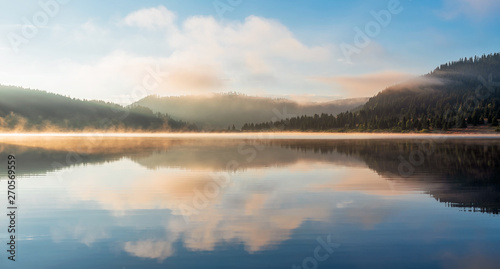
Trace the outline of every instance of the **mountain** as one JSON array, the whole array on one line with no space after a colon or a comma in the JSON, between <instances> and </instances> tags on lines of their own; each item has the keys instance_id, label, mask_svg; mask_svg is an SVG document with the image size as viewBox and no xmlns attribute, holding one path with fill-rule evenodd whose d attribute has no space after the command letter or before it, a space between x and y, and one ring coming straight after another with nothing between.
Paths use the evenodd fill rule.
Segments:
<instances>
[{"instance_id":1,"label":"mountain","mask_svg":"<svg viewBox=\"0 0 500 269\"><path fill-rule=\"evenodd\" d=\"M154 113L148 108L137 106L126 108L116 104L99 101L89 101L76 99L42 91L10 86L0 86L0 132L75 131L92 131L96 130L117 131L158 131L196 129L183 121L176 121L164 114Z\"/></svg>"},{"instance_id":2,"label":"mountain","mask_svg":"<svg viewBox=\"0 0 500 269\"><path fill-rule=\"evenodd\" d=\"M293 117L286 120L256 123L248 122L242 130L262 130L269 129L292 130L356 130L360 131L379 130L387 130L397 132L420 131L434 131L447 130L451 128L467 128L467 126L497 126L500 115L500 53L496 53L477 57L466 58L444 64L424 76L388 88L369 99L367 103L359 109L355 111L341 113L336 116L323 113L321 115Z\"/></svg>"},{"instance_id":3,"label":"mountain","mask_svg":"<svg viewBox=\"0 0 500 269\"><path fill-rule=\"evenodd\" d=\"M219 129L234 125L239 129L247 122L256 122L276 120L288 118L297 115L313 115L317 113L329 113L335 115L339 113L359 107L365 103L369 99L365 98L338 100L329 102L300 104L291 100L256 97L233 93L226 94L215 94L211 96L191 96L167 97L149 96L133 104L149 108L155 112L165 113L176 119L191 122L206 129Z\"/></svg>"}]
</instances>

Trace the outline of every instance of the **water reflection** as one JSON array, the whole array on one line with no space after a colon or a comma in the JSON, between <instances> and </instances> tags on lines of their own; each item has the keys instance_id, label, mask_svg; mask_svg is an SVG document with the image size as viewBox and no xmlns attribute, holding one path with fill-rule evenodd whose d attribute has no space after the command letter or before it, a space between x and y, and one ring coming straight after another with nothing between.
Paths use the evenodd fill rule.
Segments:
<instances>
[{"instance_id":1,"label":"water reflection","mask_svg":"<svg viewBox=\"0 0 500 269\"><path fill-rule=\"evenodd\" d=\"M417 240L427 240L425 244L440 246L439 238L454 238L464 227L460 224L451 224L440 216L459 219L464 217L454 215L453 206L468 211L498 214L500 206L499 171L499 144L497 140L452 140L424 143L420 140L333 140L311 141L289 140L260 140L133 138L108 138L100 139L61 137L52 139L30 138L4 140L0 146L0 159L5 159L7 154L14 153L21 164L18 171L23 193L23 205L27 228L33 241L45 241L47 232L55 245L70 245L74 240L93 250L100 244L108 244L105 251L116 255L99 258L115 265L130 261L119 255L145 259L140 262L144 268L159 266L157 262L177 264L174 258L189 257L188 253L222 254L231 249L241 247L245 254L237 253L238 257L254 260L266 253L293 257L302 254L301 246L314 241L318 234L336 232L336 240L345 245L346 252L350 244L365 247L377 239L389 249L409 238L400 232L414 230ZM358 247L330 263L349 262L361 266L363 259L348 255L364 255L373 249ZM411 174L401 172L402 157L407 160L418 151L425 152L424 158L415 165ZM431 257L421 257L423 262L442 260L449 262L460 256L453 246L450 250ZM499 219L479 219L480 214L468 214L475 217L464 223L478 223L491 231ZM262 258L262 263L288 268L295 262ZM483 259L489 262L495 259L487 255ZM342 237L343 233L362 237ZM429 231L427 222L434 223ZM422 218L407 218L413 214ZM428 195L440 202L435 203ZM52 223L44 225L50 218Z\"/></svg>"},{"instance_id":2,"label":"water reflection","mask_svg":"<svg viewBox=\"0 0 500 269\"><path fill-rule=\"evenodd\" d=\"M18 173L22 175L37 175L73 166L108 163L126 158L150 170L156 170L164 168L179 168L183 170L177 175L168 175L162 177L173 178L187 176L198 177L183 187L189 190L196 188L193 184L203 185L206 180L214 180L202 173L183 176L184 170L197 171L222 171L272 167L288 167L292 169L307 169L311 163L329 163L333 165L347 167L367 167L389 181L376 177L371 177L367 170L348 170L349 177L336 185L322 185L317 188L331 187L337 190L351 190L358 189L368 193L384 195L393 195L401 192L419 190L428 192L438 200L447 203L451 206L476 208L476 210L498 214L500 202L498 194L500 167L500 143L496 140L465 140L455 139L446 141L404 140L336 140L310 141L288 140L211 140L147 138L89 138L75 137L41 138L11 138L0 145L2 158L12 151L28 165L20 167ZM412 175L402 175L399 169L403 159L407 160L414 151L426 153L431 150L432 154L420 154L424 156L422 164L414 165L415 171ZM163 183L163 189L173 190L174 195L182 195L187 191L167 186L174 183ZM165 182L160 174L155 173L156 182Z\"/></svg>"}]
</instances>

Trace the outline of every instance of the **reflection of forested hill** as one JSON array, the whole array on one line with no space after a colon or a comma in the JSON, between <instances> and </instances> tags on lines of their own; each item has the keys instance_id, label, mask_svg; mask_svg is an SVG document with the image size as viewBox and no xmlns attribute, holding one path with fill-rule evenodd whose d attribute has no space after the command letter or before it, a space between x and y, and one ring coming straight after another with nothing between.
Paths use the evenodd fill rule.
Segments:
<instances>
[{"instance_id":1,"label":"reflection of forested hill","mask_svg":"<svg viewBox=\"0 0 500 269\"><path fill-rule=\"evenodd\" d=\"M500 143L496 140L465 140L451 139L432 142L428 142L432 140L252 140L140 138L81 138L61 137L49 139L39 138L22 139L12 138L0 145L0 159L6 159L6 154L15 153L19 162L18 175L42 174L69 166L83 164L98 164L128 158L149 169L167 168L172 167L193 170L210 170L217 171L226 170L228 162L237 161L239 170L276 166L288 166L301 162L320 162L343 166L353 167L366 166L388 180L395 180L399 183L410 185L417 183L419 189L428 193L437 200L455 207L474 208L484 212L499 213L500 205ZM414 170L409 173L406 166L402 174L400 168L405 165L410 165ZM420 162L418 156L424 157Z\"/></svg>"},{"instance_id":2,"label":"reflection of forested hill","mask_svg":"<svg viewBox=\"0 0 500 269\"><path fill-rule=\"evenodd\" d=\"M6 157L9 153L14 153L19 161L26 164L17 172L21 175L26 174L41 174L69 166L81 164L95 164L113 161L126 157L149 169L168 168L172 167L195 170L226 170L228 163L235 160L238 164L238 170L243 169L276 166L287 166L301 161L334 163L345 166L364 166L364 162L356 158L348 158L343 154L332 151L328 154L317 154L313 151L294 151L270 141L240 140L211 140L147 138L107 138L103 139L83 137L58 137L49 139L42 138L18 139L12 139L5 144L0 144L0 158ZM53 166L54 161L60 165Z\"/></svg>"},{"instance_id":3,"label":"reflection of forested hill","mask_svg":"<svg viewBox=\"0 0 500 269\"><path fill-rule=\"evenodd\" d=\"M134 158L134 161L148 168L153 169L164 167L177 167L189 169L214 170L225 170L228 163L234 161L238 163L238 169L245 169L278 166L290 166L300 161L315 162L325 162L345 166L364 166L363 162L356 158L349 157L334 151L329 154L318 154L312 151L292 151L285 147L281 147L279 143L264 141L234 141L196 141L186 142L173 146L167 151L158 150L146 157Z\"/></svg>"},{"instance_id":4,"label":"reflection of forested hill","mask_svg":"<svg viewBox=\"0 0 500 269\"><path fill-rule=\"evenodd\" d=\"M399 169L402 159L411 164L409 160L414 160L415 176L424 173L432 173L442 178L476 182L475 181L497 183L500 178L500 143L496 140L460 140L456 139L440 140L417 140L349 140L327 141L310 141L297 143L297 141L274 141L284 147L299 150L307 150L319 153L328 154L332 152L336 152L362 159L368 167L385 177L404 177L406 173L400 174ZM420 155L424 157L421 165L419 159Z\"/></svg>"},{"instance_id":5,"label":"reflection of forested hill","mask_svg":"<svg viewBox=\"0 0 500 269\"><path fill-rule=\"evenodd\" d=\"M423 190L439 201L454 207L470 208L472 210L498 214L500 210L500 143L496 140L461 140L449 139L429 143L430 140L357 140L302 143L298 144L291 142L287 142L281 145L298 150L308 150L325 154L336 152L362 159L368 167L389 180L396 180L410 183L415 182L423 183ZM405 168L409 165L415 170L411 174ZM418 156L424 156L423 161L418 160ZM402 173L399 168L403 168Z\"/></svg>"},{"instance_id":6,"label":"reflection of forested hill","mask_svg":"<svg viewBox=\"0 0 500 269\"><path fill-rule=\"evenodd\" d=\"M103 154L74 154L73 152L54 150L43 150L39 148L27 147L22 146L4 145L0 144L0 159L7 160L7 155L14 154L16 157L18 164L16 168L17 176L41 175L64 168L75 165L86 164L97 164L115 161L121 158L122 154L115 153ZM5 175L0 174L0 178ZM1 172L6 172L2 170Z\"/></svg>"}]
</instances>

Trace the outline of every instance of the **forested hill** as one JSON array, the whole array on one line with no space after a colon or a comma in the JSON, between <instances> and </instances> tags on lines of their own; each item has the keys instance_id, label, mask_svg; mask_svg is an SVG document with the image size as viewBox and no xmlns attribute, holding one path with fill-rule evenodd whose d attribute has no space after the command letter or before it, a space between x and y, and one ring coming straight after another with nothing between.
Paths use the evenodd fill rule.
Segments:
<instances>
[{"instance_id":1,"label":"forested hill","mask_svg":"<svg viewBox=\"0 0 500 269\"><path fill-rule=\"evenodd\" d=\"M177 119L195 123L200 127L208 130L225 128L235 125L238 129L242 127L244 123L251 122L261 122L287 118L300 115L313 115L317 113L326 113L336 115L347 110L351 110L359 107L366 103L369 98L360 98L340 100L318 103L307 103L301 104L291 100L249 96L236 93L224 93L207 96L174 96L166 97L150 96L138 101L135 104L147 107L156 112L166 113Z\"/></svg>"},{"instance_id":2,"label":"forested hill","mask_svg":"<svg viewBox=\"0 0 500 269\"><path fill-rule=\"evenodd\" d=\"M74 99L60 95L41 91L9 86L0 86L0 132L26 132L49 131L93 131L97 130L110 131L155 131L178 130L192 130L197 128L180 121L176 121L161 113L154 113L148 108L137 106L126 108L116 104L99 101L89 101Z\"/></svg>"},{"instance_id":3,"label":"forested hill","mask_svg":"<svg viewBox=\"0 0 500 269\"><path fill-rule=\"evenodd\" d=\"M390 87L373 97L359 110L355 112L345 112L336 116L325 114L310 116L302 116L276 122L267 122L255 124L250 122L244 126L243 130L259 130L270 129L293 130L336 130L340 129L351 130L388 130L397 132L404 131L431 131L446 130L452 128L467 128L467 126L484 125L497 126L500 115L500 53L496 53L479 57L467 58L444 64L440 66L428 74L407 82Z\"/></svg>"}]
</instances>

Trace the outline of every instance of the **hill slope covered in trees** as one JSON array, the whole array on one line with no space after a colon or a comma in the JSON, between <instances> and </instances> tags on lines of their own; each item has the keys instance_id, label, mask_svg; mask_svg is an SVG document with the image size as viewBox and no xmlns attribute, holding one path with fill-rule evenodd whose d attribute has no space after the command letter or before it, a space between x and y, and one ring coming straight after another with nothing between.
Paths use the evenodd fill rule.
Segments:
<instances>
[{"instance_id":1,"label":"hill slope covered in trees","mask_svg":"<svg viewBox=\"0 0 500 269\"><path fill-rule=\"evenodd\" d=\"M117 131L154 131L177 130L192 130L197 128L181 121L176 121L161 113L154 113L148 108L137 106L126 108L116 104L99 101L89 101L74 99L60 95L41 91L9 86L0 86L0 132L18 132L57 131L92 131L96 130Z\"/></svg>"},{"instance_id":2,"label":"hill slope covered in trees","mask_svg":"<svg viewBox=\"0 0 500 269\"><path fill-rule=\"evenodd\" d=\"M347 112L341 113L336 116L325 113L308 116L293 117L285 120L259 123L246 123L241 130L265 130L269 129L290 130L313 130L317 131L338 130L357 130L361 131L376 130L388 130L397 132L416 131L440 131L452 128L466 128L470 126L486 125L497 126L500 115L500 53L471 58L465 58L449 63L443 64L428 74L407 82L390 87L373 97L360 109L355 112Z\"/></svg>"}]
</instances>

